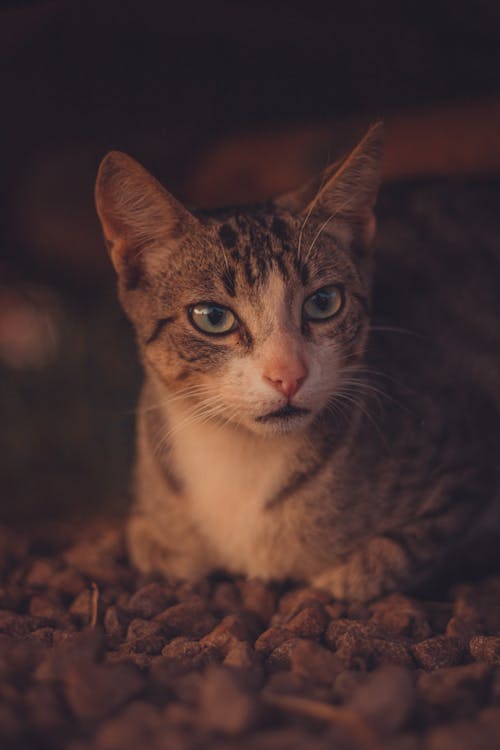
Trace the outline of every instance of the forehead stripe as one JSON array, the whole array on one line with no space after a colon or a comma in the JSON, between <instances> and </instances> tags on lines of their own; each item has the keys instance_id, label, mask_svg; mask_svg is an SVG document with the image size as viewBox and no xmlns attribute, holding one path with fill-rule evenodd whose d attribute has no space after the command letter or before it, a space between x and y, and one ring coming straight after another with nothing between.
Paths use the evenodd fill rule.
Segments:
<instances>
[{"instance_id":1,"label":"forehead stripe","mask_svg":"<svg viewBox=\"0 0 500 750\"><path fill-rule=\"evenodd\" d=\"M219 230L219 237L223 245L226 249L230 249L234 248L237 242L237 235L233 228L227 223L221 226Z\"/></svg>"}]
</instances>

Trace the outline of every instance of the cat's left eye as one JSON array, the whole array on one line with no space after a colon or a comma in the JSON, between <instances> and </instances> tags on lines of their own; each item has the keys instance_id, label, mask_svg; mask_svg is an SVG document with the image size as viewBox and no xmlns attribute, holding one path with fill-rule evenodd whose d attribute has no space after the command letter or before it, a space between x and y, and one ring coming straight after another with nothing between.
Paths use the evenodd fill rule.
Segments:
<instances>
[{"instance_id":1,"label":"cat's left eye","mask_svg":"<svg viewBox=\"0 0 500 750\"><path fill-rule=\"evenodd\" d=\"M303 314L306 320L319 321L328 319L339 313L343 303L343 296L342 291L339 287L333 286L328 286L320 289L306 299L303 306Z\"/></svg>"},{"instance_id":2,"label":"cat's left eye","mask_svg":"<svg viewBox=\"0 0 500 750\"><path fill-rule=\"evenodd\" d=\"M192 323L195 327L204 333L215 335L221 335L229 333L237 328L237 323L235 315L229 308L209 303L199 303L191 307L189 311L189 316Z\"/></svg>"}]
</instances>

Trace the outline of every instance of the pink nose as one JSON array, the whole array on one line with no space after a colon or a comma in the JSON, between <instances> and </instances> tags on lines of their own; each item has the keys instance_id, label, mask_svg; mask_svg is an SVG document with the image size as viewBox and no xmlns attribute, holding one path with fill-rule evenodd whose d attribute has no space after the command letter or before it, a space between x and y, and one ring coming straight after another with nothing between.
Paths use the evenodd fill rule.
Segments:
<instances>
[{"instance_id":1,"label":"pink nose","mask_svg":"<svg viewBox=\"0 0 500 750\"><path fill-rule=\"evenodd\" d=\"M290 399L296 394L306 379L308 374L306 367L302 362L298 361L292 365L268 368L263 374L263 379L278 391Z\"/></svg>"}]
</instances>

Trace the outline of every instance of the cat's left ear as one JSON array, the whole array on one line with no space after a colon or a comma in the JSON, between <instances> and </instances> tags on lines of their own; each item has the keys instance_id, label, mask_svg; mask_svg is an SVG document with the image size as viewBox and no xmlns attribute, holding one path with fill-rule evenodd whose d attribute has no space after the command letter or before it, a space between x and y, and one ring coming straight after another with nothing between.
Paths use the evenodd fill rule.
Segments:
<instances>
[{"instance_id":1,"label":"cat's left ear","mask_svg":"<svg viewBox=\"0 0 500 750\"><path fill-rule=\"evenodd\" d=\"M143 279L165 269L166 257L181 236L190 233L193 237L200 229L198 220L159 184L156 179L134 159L124 153L112 151L101 162L96 180L95 193L96 206L111 259L119 278L129 287L135 286Z\"/></svg>"},{"instance_id":2,"label":"cat's left ear","mask_svg":"<svg viewBox=\"0 0 500 750\"><path fill-rule=\"evenodd\" d=\"M332 230L340 227L340 231L347 232L360 243L368 246L375 233L375 219L373 211L381 181L384 137L382 123L378 122L371 127L365 136L344 161L330 166L317 178L298 190L283 195L275 201L278 206L287 210L296 215Z\"/></svg>"}]
</instances>

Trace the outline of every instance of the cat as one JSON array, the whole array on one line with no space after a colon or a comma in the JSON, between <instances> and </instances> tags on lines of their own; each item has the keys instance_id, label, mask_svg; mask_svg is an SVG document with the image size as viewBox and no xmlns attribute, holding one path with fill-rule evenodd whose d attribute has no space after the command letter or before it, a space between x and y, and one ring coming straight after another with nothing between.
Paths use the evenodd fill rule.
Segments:
<instances>
[{"instance_id":1,"label":"cat","mask_svg":"<svg viewBox=\"0 0 500 750\"><path fill-rule=\"evenodd\" d=\"M500 279L500 259L490 247L481 267L478 247L457 254L449 242L438 252L430 234L412 241L404 226L391 236L391 218L376 236L375 206L381 181L384 126L377 122L347 158L301 188L258 205L206 211L187 210L130 156L113 151L102 160L96 183L96 204L110 256L117 274L121 304L134 327L145 378L138 409L135 501L127 529L131 560L140 571L195 580L219 569L265 580L297 579L328 590L339 599L367 601L391 591L412 589L498 526L500 485L498 450L500 434L500 343L496 279Z\"/></svg>"}]
</instances>

